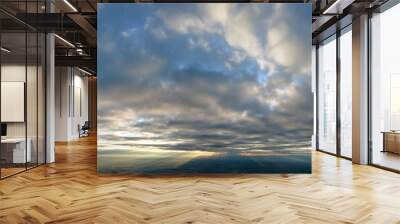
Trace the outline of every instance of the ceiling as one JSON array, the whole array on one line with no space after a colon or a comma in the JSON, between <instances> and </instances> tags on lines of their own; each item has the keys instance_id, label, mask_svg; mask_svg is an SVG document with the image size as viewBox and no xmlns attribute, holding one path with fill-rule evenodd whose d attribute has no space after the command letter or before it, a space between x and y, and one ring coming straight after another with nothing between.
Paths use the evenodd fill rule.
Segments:
<instances>
[{"instance_id":1,"label":"ceiling","mask_svg":"<svg viewBox=\"0 0 400 224\"><path fill-rule=\"evenodd\" d=\"M97 33L97 3L156 2L172 2L170 1L152 1L146 0L142 1L126 0L47 0L48 3L46 7L46 0L25 1L17 0L2 0L0 3L0 19L3 32L15 33L25 29L27 27L40 32L55 32L58 36L55 41L56 47L56 65L62 65L79 66L96 73ZM388 0L278 0L268 0L266 1L256 0L254 1L237 1L240 2L299 3L311 3L313 7L312 27L313 33L313 43L317 42L323 37L327 35L329 28L335 25L339 20L378 6ZM197 2L214 2L211 0L200 0ZM233 2L228 0L225 2Z\"/></svg>"}]
</instances>

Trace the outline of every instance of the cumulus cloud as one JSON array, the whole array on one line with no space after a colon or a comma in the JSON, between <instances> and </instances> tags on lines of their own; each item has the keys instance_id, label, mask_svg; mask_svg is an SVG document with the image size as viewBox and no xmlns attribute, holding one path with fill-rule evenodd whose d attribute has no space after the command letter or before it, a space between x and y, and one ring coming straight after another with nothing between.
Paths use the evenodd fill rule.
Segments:
<instances>
[{"instance_id":1,"label":"cumulus cloud","mask_svg":"<svg viewBox=\"0 0 400 224\"><path fill-rule=\"evenodd\" d=\"M305 65L304 56L306 56L310 50L310 43L306 41L305 34L309 34L310 27L302 27L303 30L295 27L299 24L298 15L282 17L287 14L288 8L278 4L263 6L258 5L248 6L241 6L230 4L218 4L216 5L204 4L198 6L197 10L186 11L185 13L177 13L176 9L166 10L161 10L158 12L160 17L167 27L178 32L186 34L187 33L201 34L206 33L217 33L224 37L231 47L245 51L247 55L254 58L258 63L260 67L272 70L276 69L276 64L284 66L294 72L298 71L307 72Z\"/></svg>"}]
</instances>

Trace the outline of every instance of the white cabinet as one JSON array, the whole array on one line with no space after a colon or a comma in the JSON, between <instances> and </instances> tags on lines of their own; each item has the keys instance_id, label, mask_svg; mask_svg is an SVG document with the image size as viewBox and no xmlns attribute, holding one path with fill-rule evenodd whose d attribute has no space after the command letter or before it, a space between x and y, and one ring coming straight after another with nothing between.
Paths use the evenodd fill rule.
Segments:
<instances>
[{"instance_id":1,"label":"white cabinet","mask_svg":"<svg viewBox=\"0 0 400 224\"><path fill-rule=\"evenodd\" d=\"M25 138L6 138L1 140L1 144L5 144L9 147L12 147L13 150L12 155L13 159L12 160L13 163L20 163L31 162L32 158L31 147L32 147L32 143L31 139L27 138L27 143L26 152L25 149Z\"/></svg>"}]
</instances>

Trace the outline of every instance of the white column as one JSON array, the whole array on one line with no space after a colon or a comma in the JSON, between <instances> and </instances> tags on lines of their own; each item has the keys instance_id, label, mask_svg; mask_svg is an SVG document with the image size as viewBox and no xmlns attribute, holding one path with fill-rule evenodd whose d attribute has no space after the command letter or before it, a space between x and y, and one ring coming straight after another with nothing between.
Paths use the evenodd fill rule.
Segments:
<instances>
[{"instance_id":1,"label":"white column","mask_svg":"<svg viewBox=\"0 0 400 224\"><path fill-rule=\"evenodd\" d=\"M361 164L368 164L368 15L362 15L354 19L353 19L352 28L352 71L353 75L352 84L352 92L353 96L352 103L352 159L354 163Z\"/></svg>"},{"instance_id":2,"label":"white column","mask_svg":"<svg viewBox=\"0 0 400 224\"><path fill-rule=\"evenodd\" d=\"M55 45L54 34L50 33L46 35L46 163L50 163L55 162L55 146L54 142L55 128ZM54 12L54 6L51 1L46 1L46 12Z\"/></svg>"},{"instance_id":3,"label":"white column","mask_svg":"<svg viewBox=\"0 0 400 224\"><path fill-rule=\"evenodd\" d=\"M72 99L71 96L71 83L72 76L71 67L61 66L55 67L55 130L55 141L67 141L71 140L70 132L71 120L71 109L70 104Z\"/></svg>"},{"instance_id":4,"label":"white column","mask_svg":"<svg viewBox=\"0 0 400 224\"><path fill-rule=\"evenodd\" d=\"M47 144L46 153L46 163L51 163L55 161L55 147L54 143L55 125L55 54L54 50L55 46L54 39L54 34L47 34L46 39L47 50L46 55L47 59L46 82L46 116L47 114L46 121L46 146Z\"/></svg>"}]
</instances>

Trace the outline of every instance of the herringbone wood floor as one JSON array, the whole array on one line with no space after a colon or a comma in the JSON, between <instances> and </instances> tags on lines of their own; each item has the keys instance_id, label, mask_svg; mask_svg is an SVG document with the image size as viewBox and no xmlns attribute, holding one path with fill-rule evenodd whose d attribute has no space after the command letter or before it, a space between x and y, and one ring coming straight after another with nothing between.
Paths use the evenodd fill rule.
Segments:
<instances>
[{"instance_id":1,"label":"herringbone wood floor","mask_svg":"<svg viewBox=\"0 0 400 224\"><path fill-rule=\"evenodd\" d=\"M313 175L249 175L227 176L149 177L119 176L99 176L96 172L96 139L92 137L80 141L57 145L57 163L40 167L10 178L0 181L0 223L174 223L338 223L400 223L400 175L371 167L354 165L348 161L318 152L313 153Z\"/></svg>"}]
</instances>

